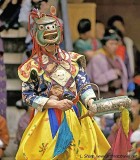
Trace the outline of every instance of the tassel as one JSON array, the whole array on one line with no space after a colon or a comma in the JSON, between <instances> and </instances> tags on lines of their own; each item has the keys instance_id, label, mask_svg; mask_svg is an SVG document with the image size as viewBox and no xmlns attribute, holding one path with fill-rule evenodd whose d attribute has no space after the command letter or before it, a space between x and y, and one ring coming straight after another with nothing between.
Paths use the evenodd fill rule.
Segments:
<instances>
[{"instance_id":1,"label":"tassel","mask_svg":"<svg viewBox=\"0 0 140 160\"><path fill-rule=\"evenodd\" d=\"M126 136L128 137L129 129L129 125L130 121L129 116L129 112L126 108L122 107L119 108L119 109L121 112L121 118L123 130Z\"/></svg>"}]
</instances>

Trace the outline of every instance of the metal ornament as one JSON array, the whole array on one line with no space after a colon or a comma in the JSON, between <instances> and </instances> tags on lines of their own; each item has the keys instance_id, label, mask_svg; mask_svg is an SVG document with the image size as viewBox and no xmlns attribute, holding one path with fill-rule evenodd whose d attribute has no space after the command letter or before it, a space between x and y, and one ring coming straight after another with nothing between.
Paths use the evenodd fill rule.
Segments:
<instances>
[{"instance_id":1,"label":"metal ornament","mask_svg":"<svg viewBox=\"0 0 140 160\"><path fill-rule=\"evenodd\" d=\"M58 66L57 67L54 72L50 75L51 79L52 79L57 82L57 84L61 85L63 87L69 88L73 82L74 81L70 73L64 68L60 65Z\"/></svg>"},{"instance_id":2,"label":"metal ornament","mask_svg":"<svg viewBox=\"0 0 140 160\"><path fill-rule=\"evenodd\" d=\"M119 112L122 106L123 107L129 109L131 104L131 99L126 96L120 96L118 97L109 98L105 99L101 99L93 102L93 107L97 108L97 113L94 114L97 116L99 116L105 114Z\"/></svg>"},{"instance_id":3,"label":"metal ornament","mask_svg":"<svg viewBox=\"0 0 140 160\"><path fill-rule=\"evenodd\" d=\"M125 109L129 109L131 105L131 99L126 96L121 96L110 98L104 99L100 98L100 92L99 88L96 84L92 83L87 83L89 84L84 85L79 92L78 95L79 96L83 89L84 88L89 85L91 85L97 88L98 92L98 96L96 97L98 97L96 101L93 101L93 104L91 108L90 106L90 111L95 112L95 116L100 116L106 114L118 112L120 111L122 107L127 108ZM86 113L86 114L79 118L80 119L82 119L88 116L89 116L89 112ZM96 113L95 111L96 109Z\"/></svg>"}]
</instances>

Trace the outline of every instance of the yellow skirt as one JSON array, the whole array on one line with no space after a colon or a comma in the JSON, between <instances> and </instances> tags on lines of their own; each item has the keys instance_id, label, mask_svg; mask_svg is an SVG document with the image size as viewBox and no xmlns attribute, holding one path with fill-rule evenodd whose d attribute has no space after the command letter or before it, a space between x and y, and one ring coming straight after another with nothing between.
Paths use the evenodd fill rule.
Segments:
<instances>
[{"instance_id":1,"label":"yellow skirt","mask_svg":"<svg viewBox=\"0 0 140 160\"><path fill-rule=\"evenodd\" d=\"M51 127L49 120L48 110L47 110L43 112L38 112L33 119L25 131L21 141L19 149L16 156L16 160L95 160L93 159L102 160L107 151L110 149L110 146L106 139L99 128L94 120L89 117L87 117L79 121L74 110L72 109L63 112L62 117L62 121L56 134L54 137L52 136ZM80 105L82 110L81 115L84 115L87 111L87 110L80 101L79 103Z\"/></svg>"}]
</instances>

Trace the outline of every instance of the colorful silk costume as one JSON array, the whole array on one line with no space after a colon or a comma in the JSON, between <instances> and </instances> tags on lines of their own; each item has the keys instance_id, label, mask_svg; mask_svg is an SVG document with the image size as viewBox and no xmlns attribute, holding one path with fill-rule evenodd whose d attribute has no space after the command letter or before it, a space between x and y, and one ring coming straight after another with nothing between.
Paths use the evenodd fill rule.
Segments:
<instances>
[{"instance_id":1,"label":"colorful silk costume","mask_svg":"<svg viewBox=\"0 0 140 160\"><path fill-rule=\"evenodd\" d=\"M95 157L99 156L101 157L97 159L102 159L110 147L107 141L98 127L95 121L89 117L84 118L80 121L78 118L86 113L87 111L86 107L83 105L87 100L91 98L96 98L91 86L87 86L82 92L79 101L70 109L66 111L62 111L55 108L51 108L44 110L44 106L47 102L51 96L55 96L59 98L59 100L67 99L72 100L77 94L77 93L84 84L89 83L89 80L84 70L85 66L85 61L84 56L78 54L73 52L66 52L60 49L58 46L60 40L59 38L59 29L57 21L53 16L47 15L43 15L34 20L38 28L35 33L36 37L33 40L34 44L38 44L37 50L33 50L33 54L31 58L23 65L19 68L18 73L20 78L23 82L22 87L22 93L23 101L27 104L35 108L36 112L34 117L26 130L24 134L18 151L16 156L16 160L34 160L79 160L88 157L88 160L94 159ZM55 39L56 51L54 55L47 52L45 48L48 44L53 43L51 39ZM35 17L37 17L37 12L38 11L34 10ZM48 31L51 27L51 31Z\"/></svg>"}]
</instances>

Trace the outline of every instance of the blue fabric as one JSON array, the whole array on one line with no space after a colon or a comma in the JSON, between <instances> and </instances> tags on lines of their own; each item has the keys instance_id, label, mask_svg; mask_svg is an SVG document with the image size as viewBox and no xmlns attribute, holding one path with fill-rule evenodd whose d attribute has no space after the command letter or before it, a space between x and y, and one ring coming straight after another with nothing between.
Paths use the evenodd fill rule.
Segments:
<instances>
[{"instance_id":1,"label":"blue fabric","mask_svg":"<svg viewBox=\"0 0 140 160\"><path fill-rule=\"evenodd\" d=\"M134 91L135 90L135 86L134 82L129 82L128 85L128 91Z\"/></svg>"},{"instance_id":2,"label":"blue fabric","mask_svg":"<svg viewBox=\"0 0 140 160\"><path fill-rule=\"evenodd\" d=\"M59 130L58 137L55 148L54 153L54 157L58 155L63 153L68 147L71 143L72 139L73 141L73 136L70 130L66 119L66 115L64 115L64 118L61 125L60 126Z\"/></svg>"},{"instance_id":3,"label":"blue fabric","mask_svg":"<svg viewBox=\"0 0 140 160\"><path fill-rule=\"evenodd\" d=\"M52 109L48 109L48 111L49 117L51 130L53 139L56 134L58 130L59 126L57 118L54 110Z\"/></svg>"},{"instance_id":4,"label":"blue fabric","mask_svg":"<svg viewBox=\"0 0 140 160\"><path fill-rule=\"evenodd\" d=\"M74 105L73 104L73 108L78 118L79 114L78 107Z\"/></svg>"},{"instance_id":5,"label":"blue fabric","mask_svg":"<svg viewBox=\"0 0 140 160\"><path fill-rule=\"evenodd\" d=\"M82 86L84 86L86 84L90 83L90 82L89 78L84 69L80 67L79 70L79 71L75 79L76 81L77 92L79 92ZM88 91L91 92L91 89L94 95L94 92L91 85L89 85L83 89L81 93L81 95L86 91L90 90Z\"/></svg>"},{"instance_id":6,"label":"blue fabric","mask_svg":"<svg viewBox=\"0 0 140 160\"><path fill-rule=\"evenodd\" d=\"M34 83L33 81L27 82L23 82L22 85L22 95L24 103L28 106L32 106L32 105L34 101L38 95L40 96L49 98L50 91L52 86L52 83L45 80L43 76L44 75L38 76L39 79L39 83ZM77 76L75 78L76 85L77 91L78 93L82 86L88 83L90 83L89 78L86 73L82 67L80 67ZM91 85L89 85L83 89L81 93L82 102L83 100L84 102L85 95L90 94L94 94L94 90L93 92ZM68 99L73 99L74 97L73 93L72 92L65 89L64 92L63 96L68 95Z\"/></svg>"}]
</instances>

